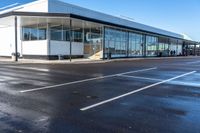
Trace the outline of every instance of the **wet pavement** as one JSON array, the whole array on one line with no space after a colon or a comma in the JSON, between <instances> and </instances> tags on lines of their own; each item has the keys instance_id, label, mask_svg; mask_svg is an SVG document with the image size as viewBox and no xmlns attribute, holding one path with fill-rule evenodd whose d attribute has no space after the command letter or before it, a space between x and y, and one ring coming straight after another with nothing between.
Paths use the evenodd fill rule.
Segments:
<instances>
[{"instance_id":1,"label":"wet pavement","mask_svg":"<svg viewBox=\"0 0 200 133\"><path fill-rule=\"evenodd\" d=\"M200 57L189 58L153 60L148 60L122 61L93 64L25 64L0 63L0 133L200 133ZM94 106L83 111L82 108Z\"/></svg>"}]
</instances>

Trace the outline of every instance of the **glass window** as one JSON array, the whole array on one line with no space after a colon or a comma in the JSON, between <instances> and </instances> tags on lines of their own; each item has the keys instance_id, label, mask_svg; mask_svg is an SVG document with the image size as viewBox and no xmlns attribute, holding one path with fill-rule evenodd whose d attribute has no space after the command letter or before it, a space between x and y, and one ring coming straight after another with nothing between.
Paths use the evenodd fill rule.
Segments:
<instances>
[{"instance_id":1,"label":"glass window","mask_svg":"<svg viewBox=\"0 0 200 133\"><path fill-rule=\"evenodd\" d=\"M63 29L62 25L58 25L56 26L51 26L51 40L53 40L62 41L63 39L62 34L63 36L62 30L63 32L62 27Z\"/></svg>"},{"instance_id":2,"label":"glass window","mask_svg":"<svg viewBox=\"0 0 200 133\"><path fill-rule=\"evenodd\" d=\"M146 56L156 56L157 54L157 50L158 38L156 37L150 36L146 36Z\"/></svg>"},{"instance_id":3,"label":"glass window","mask_svg":"<svg viewBox=\"0 0 200 133\"><path fill-rule=\"evenodd\" d=\"M163 37L159 37L158 40L158 53L156 53L160 56L169 56L170 53L169 48L169 38Z\"/></svg>"},{"instance_id":4,"label":"glass window","mask_svg":"<svg viewBox=\"0 0 200 133\"><path fill-rule=\"evenodd\" d=\"M130 31L129 36L129 56L142 56L143 54L143 35L138 34L134 33L131 33Z\"/></svg>"},{"instance_id":5,"label":"glass window","mask_svg":"<svg viewBox=\"0 0 200 133\"><path fill-rule=\"evenodd\" d=\"M105 28L105 50L106 52L104 53L106 58L108 54L111 53L112 57L126 57L128 52L127 50L128 42L128 32L122 30L110 28Z\"/></svg>"},{"instance_id":6,"label":"glass window","mask_svg":"<svg viewBox=\"0 0 200 133\"><path fill-rule=\"evenodd\" d=\"M66 21L59 23L61 24L57 23L58 24L54 23L51 23L50 26L50 30L51 40L62 41L70 41L70 29L69 22L68 20L64 20Z\"/></svg>"},{"instance_id":7,"label":"glass window","mask_svg":"<svg viewBox=\"0 0 200 133\"><path fill-rule=\"evenodd\" d=\"M82 25L83 27L83 29L81 31L80 37L79 37L81 42L82 40L84 43L84 55L85 57L94 58L103 58L103 41L102 43L103 38L102 31L103 33L103 28L101 24L85 21L82 21L82 24L78 23L80 24L77 23L77 25Z\"/></svg>"},{"instance_id":8,"label":"glass window","mask_svg":"<svg viewBox=\"0 0 200 133\"><path fill-rule=\"evenodd\" d=\"M68 26L64 26L63 29L63 41L70 41L70 28Z\"/></svg>"},{"instance_id":9,"label":"glass window","mask_svg":"<svg viewBox=\"0 0 200 133\"><path fill-rule=\"evenodd\" d=\"M73 37L73 41L76 42L82 42L83 41L82 30L83 29L78 28L74 28L72 31Z\"/></svg>"},{"instance_id":10,"label":"glass window","mask_svg":"<svg viewBox=\"0 0 200 133\"><path fill-rule=\"evenodd\" d=\"M22 40L24 41L39 40L46 40L46 28L47 30L46 26L47 28L46 24L37 24L39 25L26 26L22 27L22 36L23 34Z\"/></svg>"},{"instance_id":11,"label":"glass window","mask_svg":"<svg viewBox=\"0 0 200 133\"><path fill-rule=\"evenodd\" d=\"M37 28L34 27L30 29L31 33L30 37L32 41L33 40L38 40L38 32Z\"/></svg>"},{"instance_id":12,"label":"glass window","mask_svg":"<svg viewBox=\"0 0 200 133\"><path fill-rule=\"evenodd\" d=\"M66 22L66 21L62 23L64 24L51 24L51 40L62 41L70 41L70 29L69 23L68 21ZM72 24L71 35L72 38L71 39L73 42L83 42L83 34L82 21L74 20L72 20Z\"/></svg>"},{"instance_id":13,"label":"glass window","mask_svg":"<svg viewBox=\"0 0 200 133\"><path fill-rule=\"evenodd\" d=\"M38 40L46 40L46 33L47 29L46 31L46 25L38 25Z\"/></svg>"},{"instance_id":14,"label":"glass window","mask_svg":"<svg viewBox=\"0 0 200 133\"><path fill-rule=\"evenodd\" d=\"M72 19L72 30L71 28L72 34L72 41L75 42L83 42L83 29L84 21L76 19Z\"/></svg>"},{"instance_id":15,"label":"glass window","mask_svg":"<svg viewBox=\"0 0 200 133\"><path fill-rule=\"evenodd\" d=\"M26 41L30 40L31 30L31 28L23 27L23 36L22 40Z\"/></svg>"}]
</instances>

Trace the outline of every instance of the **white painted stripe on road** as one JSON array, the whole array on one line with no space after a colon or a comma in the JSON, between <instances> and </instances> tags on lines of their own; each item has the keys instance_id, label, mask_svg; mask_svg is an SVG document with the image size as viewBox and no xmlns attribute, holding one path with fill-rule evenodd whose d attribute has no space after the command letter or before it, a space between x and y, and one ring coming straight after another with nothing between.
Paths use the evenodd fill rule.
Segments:
<instances>
[{"instance_id":1,"label":"white painted stripe on road","mask_svg":"<svg viewBox=\"0 0 200 133\"><path fill-rule=\"evenodd\" d=\"M143 87L141 88L130 92L116 97L110 99L97 103L90 106L85 107L80 109L82 111L90 110L91 109L107 103L111 102L115 100L118 100L119 99L133 94L147 89L161 84L177 79L191 74L196 73L196 71L191 71L193 72L186 73L172 78L165 80L164 80L160 82L149 85L145 87Z\"/></svg>"},{"instance_id":2,"label":"white painted stripe on road","mask_svg":"<svg viewBox=\"0 0 200 133\"><path fill-rule=\"evenodd\" d=\"M171 81L167 83L176 85L185 86L189 86L196 87L200 87L200 84L198 83L183 82L181 81ZM132 78L137 79L141 79L155 81L162 81L164 80L154 78L150 78L137 76L122 75L119 75L119 77Z\"/></svg>"},{"instance_id":3,"label":"white painted stripe on road","mask_svg":"<svg viewBox=\"0 0 200 133\"><path fill-rule=\"evenodd\" d=\"M44 72L49 72L49 69L43 69L31 67L27 67L13 66L5 66L8 68L14 68L18 69L31 70L39 71Z\"/></svg>"},{"instance_id":4,"label":"white painted stripe on road","mask_svg":"<svg viewBox=\"0 0 200 133\"><path fill-rule=\"evenodd\" d=\"M196 87L200 87L200 84L198 83L187 82L175 81L171 81L173 82L169 82L169 84L177 85L184 86Z\"/></svg>"},{"instance_id":5,"label":"white painted stripe on road","mask_svg":"<svg viewBox=\"0 0 200 133\"><path fill-rule=\"evenodd\" d=\"M96 80L102 79L109 78L125 74L128 74L140 72L148 71L157 69L157 67L153 67L153 68L144 69L132 71L122 73L109 75L105 76L101 76L99 77L86 79L77 81L70 82L56 85L49 86L38 88L26 90L19 91L22 93L37 91L41 90L54 88L64 86L75 84L86 82Z\"/></svg>"},{"instance_id":6,"label":"white painted stripe on road","mask_svg":"<svg viewBox=\"0 0 200 133\"><path fill-rule=\"evenodd\" d=\"M117 75L120 77L132 78L137 79L142 79L156 81L164 81L160 79L150 78L144 77L136 76L122 75Z\"/></svg>"},{"instance_id":7,"label":"white painted stripe on road","mask_svg":"<svg viewBox=\"0 0 200 133\"><path fill-rule=\"evenodd\" d=\"M196 61L192 62L188 62L187 64L193 64L200 63L200 61Z\"/></svg>"}]
</instances>

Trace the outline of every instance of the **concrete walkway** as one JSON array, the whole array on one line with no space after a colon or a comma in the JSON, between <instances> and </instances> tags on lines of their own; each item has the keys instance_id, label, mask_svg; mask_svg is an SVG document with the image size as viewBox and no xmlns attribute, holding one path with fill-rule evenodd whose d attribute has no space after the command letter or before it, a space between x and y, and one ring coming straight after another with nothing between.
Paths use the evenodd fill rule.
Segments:
<instances>
[{"instance_id":1,"label":"concrete walkway","mask_svg":"<svg viewBox=\"0 0 200 133\"><path fill-rule=\"evenodd\" d=\"M179 59L184 58L192 58L197 57L195 58L200 58L200 56L181 56L177 57L157 57L141 58L123 58L107 60L106 59L104 60L99 60L83 59L84 58L78 59L72 59L70 63L70 60L50 60L34 59L19 59L18 62L13 61L11 58L6 58L0 57L0 64L88 64L92 63L90 64L97 63L103 63L119 61L126 61L143 60L155 60L166 59L181 58Z\"/></svg>"},{"instance_id":2,"label":"concrete walkway","mask_svg":"<svg viewBox=\"0 0 200 133\"><path fill-rule=\"evenodd\" d=\"M112 60L98 60L84 59L80 58L82 59L72 59L71 61L69 60L51 60L35 59L19 59L18 62L13 61L11 58L5 58L1 57L0 60L1 65L3 63L9 64L9 63L13 64L11 63L16 64L33 64L31 63L36 64L83 64L87 63L85 64L92 63L102 63L109 62Z\"/></svg>"}]
</instances>

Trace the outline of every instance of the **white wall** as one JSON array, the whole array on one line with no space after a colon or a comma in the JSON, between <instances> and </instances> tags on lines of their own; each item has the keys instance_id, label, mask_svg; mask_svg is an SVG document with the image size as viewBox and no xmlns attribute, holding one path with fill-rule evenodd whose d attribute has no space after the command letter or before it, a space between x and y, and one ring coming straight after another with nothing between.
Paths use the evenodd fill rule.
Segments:
<instances>
[{"instance_id":1,"label":"white wall","mask_svg":"<svg viewBox=\"0 0 200 133\"><path fill-rule=\"evenodd\" d=\"M1 35L0 40L0 56L11 56L11 53L15 51L15 42L14 31L14 27L10 27L2 28L1 26L0 31L0 37Z\"/></svg>"},{"instance_id":2,"label":"white wall","mask_svg":"<svg viewBox=\"0 0 200 133\"><path fill-rule=\"evenodd\" d=\"M17 30L17 37L18 43L17 41L18 45L17 43L18 46L18 49L17 49L20 54L21 58L22 56L22 42L21 37L22 33L21 32L21 28L20 23L21 25L21 20L18 16L18 20L17 18L18 22L17 25L18 23Z\"/></svg>"},{"instance_id":3,"label":"white wall","mask_svg":"<svg viewBox=\"0 0 200 133\"><path fill-rule=\"evenodd\" d=\"M48 12L48 1L46 0L39 0L41 1L36 1L32 3L28 4L24 6L21 6L23 7L16 10L14 11L18 11L21 12L19 11L26 12Z\"/></svg>"},{"instance_id":4,"label":"white wall","mask_svg":"<svg viewBox=\"0 0 200 133\"><path fill-rule=\"evenodd\" d=\"M64 55L69 55L70 53L70 42L60 41L50 41L50 45L49 47L50 51L50 55L61 55L59 54ZM84 52L82 51L84 50L83 47L83 43L79 43L73 42L72 45L72 55L83 55Z\"/></svg>"},{"instance_id":5,"label":"white wall","mask_svg":"<svg viewBox=\"0 0 200 133\"><path fill-rule=\"evenodd\" d=\"M82 43L73 42L72 45L72 55L84 55L84 44Z\"/></svg>"},{"instance_id":6,"label":"white wall","mask_svg":"<svg viewBox=\"0 0 200 133\"><path fill-rule=\"evenodd\" d=\"M48 55L48 47L47 47L48 45L47 40L40 40L38 41L22 41L22 52L23 50L22 54L25 55Z\"/></svg>"},{"instance_id":7,"label":"white wall","mask_svg":"<svg viewBox=\"0 0 200 133\"><path fill-rule=\"evenodd\" d=\"M60 55L58 54L65 55L69 55L70 51L69 52L70 46L71 45L67 42L61 41L50 41L50 46L49 47L50 51L50 55Z\"/></svg>"},{"instance_id":8,"label":"white wall","mask_svg":"<svg viewBox=\"0 0 200 133\"><path fill-rule=\"evenodd\" d=\"M48 12L48 0L39 0L32 2L22 5L11 8L1 11L0 10L0 14L2 14L14 11L23 12Z\"/></svg>"},{"instance_id":9,"label":"white wall","mask_svg":"<svg viewBox=\"0 0 200 133\"><path fill-rule=\"evenodd\" d=\"M1 18L0 21L0 37L1 35L0 40L0 56L11 56L11 53L15 52L15 32L14 17L8 17L4 18ZM21 44L20 33L21 35L20 30L20 19L18 19L18 26L17 28L18 32L17 30L18 38L18 51L20 54L21 56Z\"/></svg>"}]
</instances>

